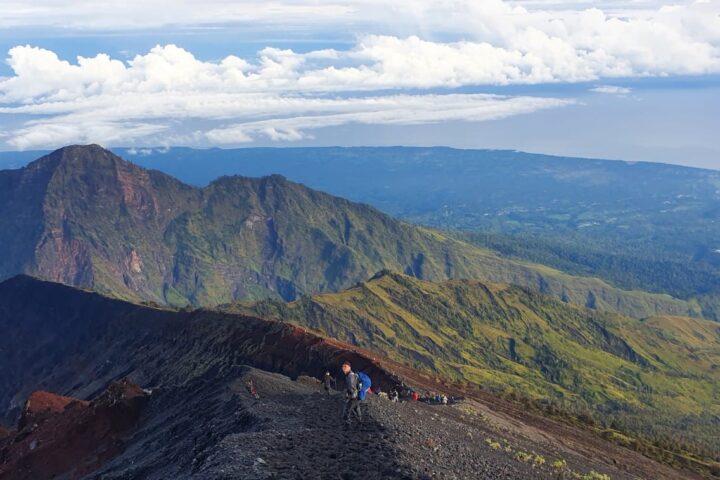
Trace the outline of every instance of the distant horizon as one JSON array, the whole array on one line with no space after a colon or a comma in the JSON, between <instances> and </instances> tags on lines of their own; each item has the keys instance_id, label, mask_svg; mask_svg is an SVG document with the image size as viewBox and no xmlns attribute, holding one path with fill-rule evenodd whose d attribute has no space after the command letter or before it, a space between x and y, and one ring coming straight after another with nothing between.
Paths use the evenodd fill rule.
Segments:
<instances>
[{"instance_id":1,"label":"distant horizon","mask_svg":"<svg viewBox=\"0 0 720 480\"><path fill-rule=\"evenodd\" d=\"M676 164L720 170L720 36L720 2L698 0L621 2L574 0L490 0L344 1L279 0L270 6L252 1L190 0L169 8L163 1L109 0L99 5L88 0L77 0L70 9L61 2L37 0L30 9L12 3L0 11L0 52L7 54L0 64L0 150L46 150L61 144L97 142L109 145L184 145L195 148L228 147L367 145L447 145L457 148L505 149L565 156Z\"/></svg>"},{"instance_id":2,"label":"distant horizon","mask_svg":"<svg viewBox=\"0 0 720 480\"><path fill-rule=\"evenodd\" d=\"M463 147L447 145L310 145L287 145L205 146L199 147L178 145L170 146L116 146L108 147L96 142L69 144L50 149L16 150L0 150L0 169L9 169L4 163L2 157L18 154L23 157L28 157L32 155L40 155L35 158L23 158L23 164L9 168L21 168L43 155L71 146L78 145L82 146L97 145L111 151L120 150L124 151L137 150L137 153L128 153L125 159L130 161L134 157L141 157L151 154L161 154L176 149L182 149L198 151L221 150L226 151L272 149L276 150L331 149L391 149L396 148L419 149L446 149L464 151L489 151L514 152L531 155L573 159L588 161L616 162L631 164L641 163L690 168L699 170L720 171L720 166L714 167L648 159L630 159L557 154L508 148Z\"/></svg>"}]
</instances>

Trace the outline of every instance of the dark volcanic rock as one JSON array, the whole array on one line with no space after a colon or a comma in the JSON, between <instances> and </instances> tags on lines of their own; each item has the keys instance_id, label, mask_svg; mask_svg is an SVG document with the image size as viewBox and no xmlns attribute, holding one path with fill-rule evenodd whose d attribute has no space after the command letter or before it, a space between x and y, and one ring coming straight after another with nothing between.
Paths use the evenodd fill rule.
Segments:
<instances>
[{"instance_id":1,"label":"dark volcanic rock","mask_svg":"<svg viewBox=\"0 0 720 480\"><path fill-rule=\"evenodd\" d=\"M373 396L364 405L363 423L347 431L340 423L343 398L338 392L328 396L316 385L291 380L281 375L250 369L240 369L231 375L211 381L202 388L196 388L183 405L172 399L181 391L153 394L155 405L145 413L150 417L158 416L136 431L132 440L134 445L91 477L97 479L160 478L231 479L257 480L274 479L361 479L368 478L423 479L429 478L482 479L555 478L551 468L533 468L531 464L518 462L505 452L494 452L485 445L477 428L449 420L436 408L416 403L395 404ZM247 379L253 380L260 395L259 399L252 398L245 389ZM468 441L468 428L476 433L477 441Z\"/></svg>"},{"instance_id":2,"label":"dark volcanic rock","mask_svg":"<svg viewBox=\"0 0 720 480\"><path fill-rule=\"evenodd\" d=\"M0 477L4 480L26 479L38 480L56 478L61 475L67 478L79 478L93 471L124 449L123 436L137 423L146 394L129 381L114 382L99 398L89 402L42 392L33 393L26 404L17 433L9 435L0 442Z\"/></svg>"},{"instance_id":3,"label":"dark volcanic rock","mask_svg":"<svg viewBox=\"0 0 720 480\"><path fill-rule=\"evenodd\" d=\"M8 423L17 420L23 400L33 391L41 389L81 398L93 397L112 380L130 375L141 385L181 385L207 374L221 374L235 365L246 364L295 377L302 375L321 376L329 366L337 366L347 359L373 375L379 385L391 386L395 381L370 353L318 336L298 327L253 317L207 311L172 311L136 305L65 286L22 276L0 284L0 329L7 334L0 337L0 412Z\"/></svg>"}]
</instances>

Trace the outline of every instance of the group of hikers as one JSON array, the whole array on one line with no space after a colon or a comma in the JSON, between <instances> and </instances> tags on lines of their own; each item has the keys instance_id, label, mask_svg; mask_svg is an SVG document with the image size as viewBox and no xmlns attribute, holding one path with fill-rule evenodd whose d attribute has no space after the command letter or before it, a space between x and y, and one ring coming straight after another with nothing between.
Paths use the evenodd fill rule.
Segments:
<instances>
[{"instance_id":1,"label":"group of hikers","mask_svg":"<svg viewBox=\"0 0 720 480\"><path fill-rule=\"evenodd\" d=\"M342 419L346 427L350 427L355 420L359 424L362 419L361 402L365 400L369 394L375 394L379 397L387 399L395 403L399 402L401 397L407 400L446 405L456 403L461 399L428 391L423 397L414 389L406 387L404 383L395 387L390 393L383 392L379 386L373 390L371 377L364 372L354 372L351 363L346 361L342 364L341 369L344 376L344 384L342 390L345 396L345 402L342 414ZM327 394L329 395L338 388L336 379L327 371L323 377L322 383ZM245 386L249 394L256 399L260 398L255 383L252 379L248 379Z\"/></svg>"},{"instance_id":2,"label":"group of hikers","mask_svg":"<svg viewBox=\"0 0 720 480\"><path fill-rule=\"evenodd\" d=\"M381 398L385 398L395 403L400 401L402 390L404 398L415 401L422 401L445 405L455 403L459 400L440 393L428 392L422 398L417 391L401 386L395 388L388 394L377 387L373 391L371 379L365 372L353 372L351 363L346 361L342 364L341 369L344 376L344 388L345 402L342 414L342 419L346 427L350 427L353 421L361 422L362 417L361 402L365 400L369 394L375 393ZM327 371L322 380L325 391L329 396L337 387L337 380Z\"/></svg>"}]
</instances>

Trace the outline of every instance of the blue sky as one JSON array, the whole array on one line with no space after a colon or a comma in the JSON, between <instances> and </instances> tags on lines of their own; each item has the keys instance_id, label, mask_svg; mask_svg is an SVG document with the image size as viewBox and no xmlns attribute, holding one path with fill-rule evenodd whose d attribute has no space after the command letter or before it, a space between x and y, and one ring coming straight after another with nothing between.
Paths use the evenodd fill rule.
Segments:
<instances>
[{"instance_id":1,"label":"blue sky","mask_svg":"<svg viewBox=\"0 0 720 480\"><path fill-rule=\"evenodd\" d=\"M720 105L720 1L644 1L606 2L547 0L508 2L499 0L337 1L232 2L228 0L174 1L75 1L35 0L30 4L9 0L0 13L0 50L8 53L0 69L0 150L50 149L71 143L98 143L108 146L184 145L202 147L333 145L445 145L469 148L507 148L553 154L656 161L720 169L719 119Z\"/></svg>"}]
</instances>

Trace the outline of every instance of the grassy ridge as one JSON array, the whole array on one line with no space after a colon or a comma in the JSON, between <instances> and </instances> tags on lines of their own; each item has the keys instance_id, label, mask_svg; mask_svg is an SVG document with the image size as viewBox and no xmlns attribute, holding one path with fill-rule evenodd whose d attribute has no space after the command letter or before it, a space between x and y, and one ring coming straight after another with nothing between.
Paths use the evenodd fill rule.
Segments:
<instances>
[{"instance_id":1,"label":"grassy ridge","mask_svg":"<svg viewBox=\"0 0 720 480\"><path fill-rule=\"evenodd\" d=\"M682 317L656 317L640 320L569 305L519 287L460 280L432 283L395 273L383 272L367 282L340 293L305 297L290 304L274 301L232 306L313 328L337 338L382 352L393 358L452 380L480 385L519 397L549 401L563 411L588 412L609 427L621 428L657 440L671 439L679 445L715 458L720 452L720 443L715 433L720 424L720 328L713 322Z\"/></svg>"}]
</instances>

